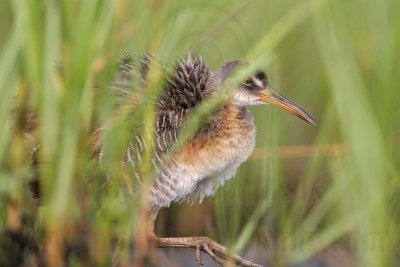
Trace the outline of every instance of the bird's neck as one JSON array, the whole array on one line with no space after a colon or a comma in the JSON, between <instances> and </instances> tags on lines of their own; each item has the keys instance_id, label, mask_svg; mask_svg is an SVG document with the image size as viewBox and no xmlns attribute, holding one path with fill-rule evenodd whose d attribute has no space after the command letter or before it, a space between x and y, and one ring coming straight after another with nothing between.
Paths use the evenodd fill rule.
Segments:
<instances>
[{"instance_id":1,"label":"bird's neck","mask_svg":"<svg viewBox=\"0 0 400 267\"><path fill-rule=\"evenodd\" d=\"M233 166L234 169L249 156L255 145L255 130L252 113L246 107L238 106L231 102L226 102L219 110L210 117L197 135L190 141L183 145L182 151L177 158L177 162L181 162L185 165L190 165L192 169L201 170L207 170L204 175L208 176L214 173L218 173L228 166Z\"/></svg>"},{"instance_id":2,"label":"bird's neck","mask_svg":"<svg viewBox=\"0 0 400 267\"><path fill-rule=\"evenodd\" d=\"M203 138L205 136L209 138L225 136L227 138L238 136L238 132L246 132L253 131L254 127L253 117L250 111L247 106L242 106L235 104L233 100L228 100L209 118L205 126L202 130L200 134Z\"/></svg>"}]
</instances>

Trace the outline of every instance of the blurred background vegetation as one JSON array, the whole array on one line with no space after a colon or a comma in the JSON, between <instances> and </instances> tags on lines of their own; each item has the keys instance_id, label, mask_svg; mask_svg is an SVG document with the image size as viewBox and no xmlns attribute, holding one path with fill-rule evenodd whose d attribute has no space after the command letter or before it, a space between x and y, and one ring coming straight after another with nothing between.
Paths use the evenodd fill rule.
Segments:
<instances>
[{"instance_id":1,"label":"blurred background vegetation","mask_svg":"<svg viewBox=\"0 0 400 267\"><path fill-rule=\"evenodd\" d=\"M400 224L400 77L397 67L400 63L400 2L396 0L363 0L207 1L127 1L73 1L0 0L0 231L19 237L13 247L18 250L18 244L26 242L25 263L35 266L43 254L48 266L129 266L132 261L132 247L136 236L138 196L134 178L126 179L121 172L119 152L128 135L118 114L119 109L108 88L119 59L126 52L138 57L147 51L168 61L187 55L188 51L201 55L213 70L217 69L225 60L240 59L268 72L273 87L309 111L319 123L316 128L274 107L260 106L252 108L258 130L257 147L250 159L241 166L235 178L219 189L215 197L200 204L178 204L162 212L158 222L158 232L167 236L207 234L241 254L270 266L315 266L316 261L325 266L399 266ZM44 195L42 207L36 208L28 186L36 174L32 170L32 140L25 135L23 122L29 111L37 114L38 127L33 130L33 137L40 146L40 173ZM102 171L92 165L88 147L90 130L99 122L109 127L104 141L111 154ZM194 256L185 263L167 256L155 265L163 266L184 266L195 263ZM135 118L151 129L153 112L149 105L143 105L142 116ZM4 243L0 251L0 262L11 255L10 244Z\"/></svg>"}]
</instances>

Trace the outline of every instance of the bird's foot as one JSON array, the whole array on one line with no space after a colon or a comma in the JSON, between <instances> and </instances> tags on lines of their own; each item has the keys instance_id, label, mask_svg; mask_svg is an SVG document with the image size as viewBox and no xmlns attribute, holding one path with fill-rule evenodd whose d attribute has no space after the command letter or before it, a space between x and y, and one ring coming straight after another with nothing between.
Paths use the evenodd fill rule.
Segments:
<instances>
[{"instance_id":1,"label":"bird's foot","mask_svg":"<svg viewBox=\"0 0 400 267\"><path fill-rule=\"evenodd\" d=\"M262 266L247 260L240 256L235 254L231 254L226 247L218 243L207 237L193 237L193 240L196 245L195 250L196 248L196 259L199 265L203 265L201 257L201 251L203 251L209 255L215 262L223 266L227 261L241 266L258 267Z\"/></svg>"},{"instance_id":2,"label":"bird's foot","mask_svg":"<svg viewBox=\"0 0 400 267\"><path fill-rule=\"evenodd\" d=\"M154 232L149 234L150 238L154 241L156 246L161 248L170 247L195 248L196 252L196 259L199 264L203 265L201 257L201 251L203 251L209 255L217 264L223 265L227 262L246 267L262 267L262 265L257 264L247 260L236 254L231 254L227 248L220 244L207 237L183 237L165 238L157 237Z\"/></svg>"}]
</instances>

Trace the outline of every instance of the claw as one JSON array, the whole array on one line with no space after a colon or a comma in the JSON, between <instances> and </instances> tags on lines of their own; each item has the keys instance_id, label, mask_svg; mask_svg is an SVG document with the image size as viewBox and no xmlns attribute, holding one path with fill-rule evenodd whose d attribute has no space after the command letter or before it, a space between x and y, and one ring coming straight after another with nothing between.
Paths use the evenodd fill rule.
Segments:
<instances>
[{"instance_id":1,"label":"claw","mask_svg":"<svg viewBox=\"0 0 400 267\"><path fill-rule=\"evenodd\" d=\"M196 260L199 265L204 265L203 261L202 263L201 254L201 248L200 244L197 244L196 247Z\"/></svg>"},{"instance_id":2,"label":"claw","mask_svg":"<svg viewBox=\"0 0 400 267\"><path fill-rule=\"evenodd\" d=\"M224 259L221 257L215 254L209 246L208 244L204 244L203 247L204 250L214 261L222 266L224 265Z\"/></svg>"},{"instance_id":3,"label":"claw","mask_svg":"<svg viewBox=\"0 0 400 267\"><path fill-rule=\"evenodd\" d=\"M152 240L156 242L156 247L170 247L193 248L196 250L195 254L196 260L198 264L203 265L201 257L201 252L202 250L206 253L211 257L213 261L223 266L226 262L230 262L240 266L249 267L262 267L262 265L258 265L239 256L234 254L230 254L227 248L212 240L207 237L186 237L164 238L157 237L154 232L150 232L149 236Z\"/></svg>"}]
</instances>

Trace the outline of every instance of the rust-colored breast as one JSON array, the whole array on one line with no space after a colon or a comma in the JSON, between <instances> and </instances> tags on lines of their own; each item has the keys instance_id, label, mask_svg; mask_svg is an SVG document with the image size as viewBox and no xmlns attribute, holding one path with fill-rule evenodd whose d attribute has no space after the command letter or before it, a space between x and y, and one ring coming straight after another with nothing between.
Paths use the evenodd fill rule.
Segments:
<instances>
[{"instance_id":1,"label":"rust-colored breast","mask_svg":"<svg viewBox=\"0 0 400 267\"><path fill-rule=\"evenodd\" d=\"M215 168L222 168L230 164L238 158L246 158L254 147L255 137L255 129L251 113L244 107L238 107L227 103L220 112L210 119L201 132L194 138L184 145L177 156L177 160L191 165L195 168L203 166L208 166L213 169L212 166L216 166Z\"/></svg>"}]
</instances>

